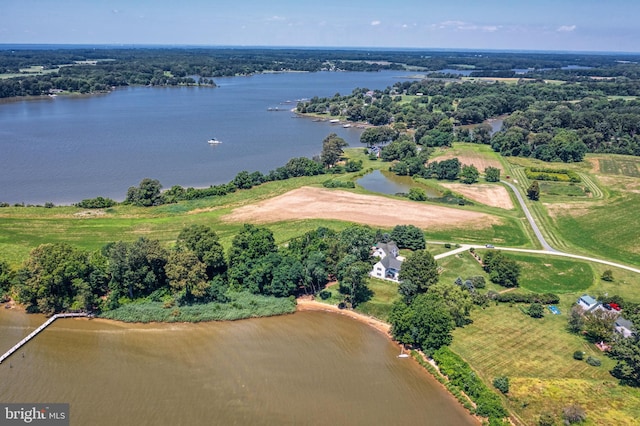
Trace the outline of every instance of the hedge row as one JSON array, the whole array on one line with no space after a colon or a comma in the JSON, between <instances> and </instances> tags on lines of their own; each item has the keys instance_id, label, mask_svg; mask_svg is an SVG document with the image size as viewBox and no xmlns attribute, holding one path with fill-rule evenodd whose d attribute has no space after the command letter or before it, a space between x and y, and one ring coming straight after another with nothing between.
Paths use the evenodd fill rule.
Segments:
<instances>
[{"instance_id":1,"label":"hedge row","mask_svg":"<svg viewBox=\"0 0 640 426\"><path fill-rule=\"evenodd\" d=\"M576 183L581 181L581 180L577 173L570 170L562 169L540 168L526 168L525 173L526 177L531 180L552 181L567 182L571 182Z\"/></svg>"},{"instance_id":2,"label":"hedge row","mask_svg":"<svg viewBox=\"0 0 640 426\"><path fill-rule=\"evenodd\" d=\"M533 303L535 302L546 305L559 303L559 297L556 295L551 293L537 294L526 294L514 292L499 293L493 292L487 295L492 299L504 303Z\"/></svg>"},{"instance_id":3,"label":"hedge row","mask_svg":"<svg viewBox=\"0 0 640 426\"><path fill-rule=\"evenodd\" d=\"M465 361L447 347L442 347L433 353L433 358L437 363L442 373L447 376L450 382L465 393L476 404L475 413L480 416L489 418L489 424L501 424L508 413L503 406L499 396L487 387Z\"/></svg>"}]
</instances>

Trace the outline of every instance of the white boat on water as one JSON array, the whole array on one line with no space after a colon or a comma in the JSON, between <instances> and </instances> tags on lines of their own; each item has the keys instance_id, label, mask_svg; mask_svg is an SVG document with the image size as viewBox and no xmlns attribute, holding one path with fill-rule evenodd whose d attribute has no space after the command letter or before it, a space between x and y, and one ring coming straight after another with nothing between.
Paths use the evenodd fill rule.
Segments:
<instances>
[{"instance_id":1,"label":"white boat on water","mask_svg":"<svg viewBox=\"0 0 640 426\"><path fill-rule=\"evenodd\" d=\"M214 138L213 138L209 140L208 139L208 144L212 145L221 144L222 142Z\"/></svg>"}]
</instances>

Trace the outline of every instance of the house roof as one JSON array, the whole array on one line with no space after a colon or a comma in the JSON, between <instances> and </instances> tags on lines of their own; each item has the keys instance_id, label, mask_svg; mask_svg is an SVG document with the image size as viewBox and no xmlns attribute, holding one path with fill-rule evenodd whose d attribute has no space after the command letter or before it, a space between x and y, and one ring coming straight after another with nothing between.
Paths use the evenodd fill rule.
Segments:
<instances>
[{"instance_id":1,"label":"house roof","mask_svg":"<svg viewBox=\"0 0 640 426\"><path fill-rule=\"evenodd\" d=\"M385 256L381 261L382 265L387 269L394 269L398 271L400 271L402 265L402 261L392 256Z\"/></svg>"},{"instance_id":2,"label":"house roof","mask_svg":"<svg viewBox=\"0 0 640 426\"><path fill-rule=\"evenodd\" d=\"M632 322L620 316L615 321L615 325L619 327L623 327L629 330L633 330L634 326Z\"/></svg>"},{"instance_id":3,"label":"house roof","mask_svg":"<svg viewBox=\"0 0 640 426\"><path fill-rule=\"evenodd\" d=\"M395 242L391 241L387 243L380 242L376 244L376 247L384 251L387 256L391 255L391 254L395 253L394 257L395 256L399 253L399 250Z\"/></svg>"},{"instance_id":4,"label":"house roof","mask_svg":"<svg viewBox=\"0 0 640 426\"><path fill-rule=\"evenodd\" d=\"M588 295L584 295L580 297L580 301L581 300L586 304L590 306L595 304L598 303L597 300Z\"/></svg>"}]
</instances>

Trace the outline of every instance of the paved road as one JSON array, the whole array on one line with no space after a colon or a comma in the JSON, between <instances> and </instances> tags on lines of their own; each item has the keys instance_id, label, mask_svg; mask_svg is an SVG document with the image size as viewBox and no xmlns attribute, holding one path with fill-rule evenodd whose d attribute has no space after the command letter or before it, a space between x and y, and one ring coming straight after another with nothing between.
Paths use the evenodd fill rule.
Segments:
<instances>
[{"instance_id":1,"label":"paved road","mask_svg":"<svg viewBox=\"0 0 640 426\"><path fill-rule=\"evenodd\" d=\"M527 207L523 198L516 186L510 183L503 180L501 182L507 185L513 191L521 206L524 212L526 217L530 224L537 238L545 251L552 252L559 252L551 247L544 238L532 215Z\"/></svg>"},{"instance_id":2,"label":"paved road","mask_svg":"<svg viewBox=\"0 0 640 426\"><path fill-rule=\"evenodd\" d=\"M500 250L536 254L559 256L566 257L598 263L616 267L640 274L640 269L602 259L568 253L562 252L555 250L551 251L547 250L525 249L520 248L502 247L497 246L493 249ZM434 259L438 260L450 256L469 250L470 248L479 249L487 248L486 246L480 245L463 244L459 248L434 256Z\"/></svg>"},{"instance_id":3,"label":"paved road","mask_svg":"<svg viewBox=\"0 0 640 426\"><path fill-rule=\"evenodd\" d=\"M622 264L602 259L562 252L553 248L547 243L528 208L525 203L523 198L517 188L512 184L505 181L500 181L509 187L514 192L536 236L540 242L543 248L542 250L505 247L501 247L497 246L492 248L499 250L537 254L560 256L598 263L623 269L640 274L640 269ZM464 244L453 250L434 256L436 260L463 252L472 248L477 249L486 248L486 246L480 245ZM433 244L445 244L442 242L430 242Z\"/></svg>"}]
</instances>

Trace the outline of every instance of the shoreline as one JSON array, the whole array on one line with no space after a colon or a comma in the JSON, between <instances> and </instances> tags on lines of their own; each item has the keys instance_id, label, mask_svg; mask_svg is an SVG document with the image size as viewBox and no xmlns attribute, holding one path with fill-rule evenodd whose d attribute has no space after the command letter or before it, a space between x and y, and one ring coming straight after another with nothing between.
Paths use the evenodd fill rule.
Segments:
<instances>
[{"instance_id":1,"label":"shoreline","mask_svg":"<svg viewBox=\"0 0 640 426\"><path fill-rule=\"evenodd\" d=\"M313 300L308 298L297 298L296 312L313 311L320 311L331 312L346 316L368 325L372 327L383 334L399 347L404 348L401 344L393 340L391 333L391 325L378 319L347 309L341 309L334 305L331 305Z\"/></svg>"}]
</instances>

